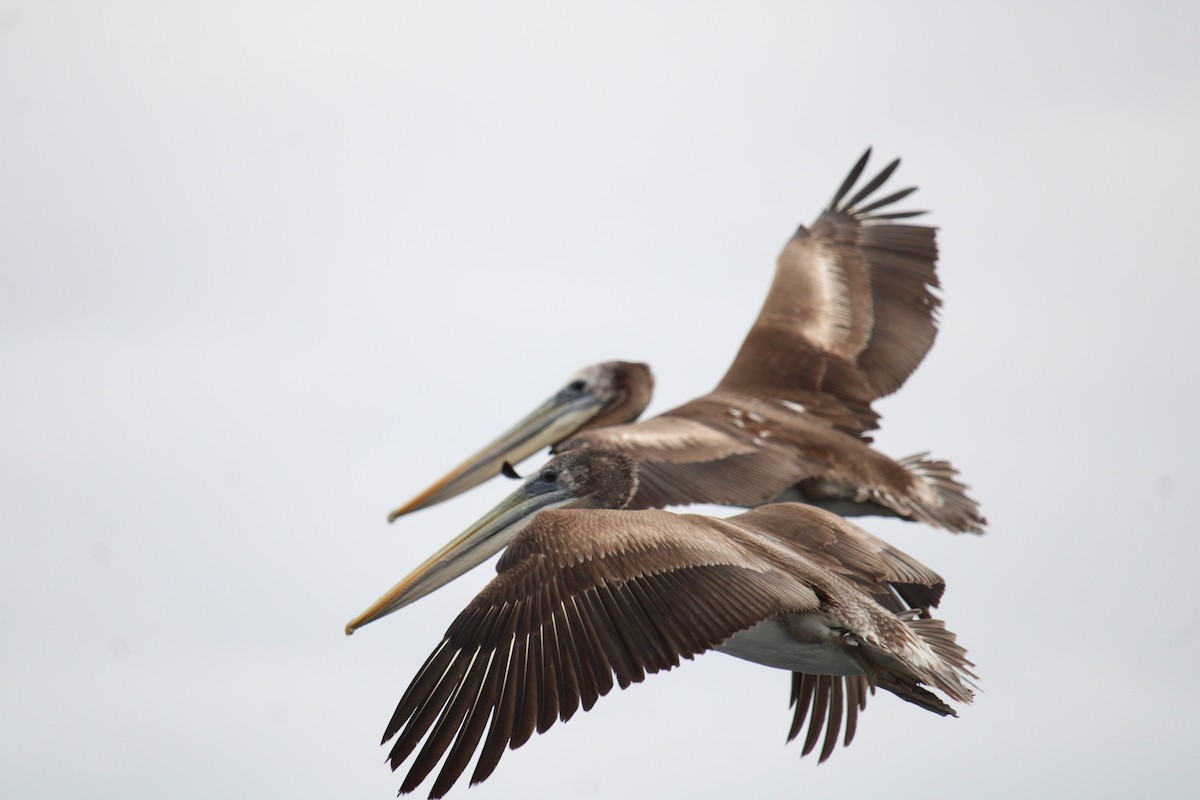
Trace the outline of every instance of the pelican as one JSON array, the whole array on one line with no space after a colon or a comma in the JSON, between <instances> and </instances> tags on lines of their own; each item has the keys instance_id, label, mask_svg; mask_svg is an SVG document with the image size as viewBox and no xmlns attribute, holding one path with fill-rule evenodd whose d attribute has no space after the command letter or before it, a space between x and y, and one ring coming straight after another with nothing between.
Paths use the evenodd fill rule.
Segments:
<instances>
[{"instance_id":1,"label":"pelican","mask_svg":"<svg viewBox=\"0 0 1200 800\"><path fill-rule=\"evenodd\" d=\"M646 364L616 361L583 368L538 409L389 516L389 520L450 498L502 472L549 444L557 453L590 446L627 453L639 461L640 483L630 509L706 503L751 507L774 500L801 500L849 515L886 514L959 532L982 532L985 521L951 464L923 453L895 460L871 448L868 433L879 425L871 402L897 390L924 358L936 336L937 289L935 228L895 222L922 211L881 212L916 190L908 188L871 200L900 163L897 159L851 195L871 156L867 149L811 228L801 226L782 249L768 297L731 366L714 391L649 420L635 423L650 401L654 379Z\"/></svg>"},{"instance_id":2,"label":"pelican","mask_svg":"<svg viewBox=\"0 0 1200 800\"><path fill-rule=\"evenodd\" d=\"M845 746L851 742L868 693L877 686L936 714L956 714L931 688L962 704L972 701L973 678L965 651L941 622L927 616L945 589L942 579L915 560L829 511L798 503L771 504L725 519L652 510L622 511L637 495L639 462L622 453L584 447L560 454L523 482L519 489L414 571L346 627L347 634L436 590L507 546L494 578L457 618L404 693L385 731L383 743L394 739L388 760L395 771L422 743L399 791L412 792L446 756L429 797L442 797L461 775L477 749L480 753L470 783L488 778L504 751L592 706L616 684L622 688L711 649L792 673L792 704L796 706L789 741L809 722L803 753L810 752L825 729L820 761L831 755L845 720Z\"/></svg>"}]
</instances>

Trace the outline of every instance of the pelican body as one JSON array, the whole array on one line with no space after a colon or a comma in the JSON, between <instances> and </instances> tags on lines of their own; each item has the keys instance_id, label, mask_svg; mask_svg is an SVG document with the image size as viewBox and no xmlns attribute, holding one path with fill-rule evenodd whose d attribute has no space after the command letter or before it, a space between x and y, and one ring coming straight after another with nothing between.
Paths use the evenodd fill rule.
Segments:
<instances>
[{"instance_id":1,"label":"pelican body","mask_svg":"<svg viewBox=\"0 0 1200 800\"><path fill-rule=\"evenodd\" d=\"M915 191L911 187L871 200L900 162L894 161L849 197L868 161L868 149L811 228L801 226L782 249L768 296L732 365L713 392L648 420L635 423L652 398L653 376L645 364L617 361L586 367L525 419L389 516L390 520L464 492L548 445L557 453L587 447L623 452L639 462L640 486L629 507L637 509L703 503L750 507L779 499L803 500L847 515L884 514L922 522L956 532L982 532L985 521L951 464L919 454L896 461L872 448L869 434L879 423L871 402L897 390L924 358L936 336L936 229L896 221L925 212L880 212Z\"/></svg>"},{"instance_id":2,"label":"pelican body","mask_svg":"<svg viewBox=\"0 0 1200 800\"><path fill-rule=\"evenodd\" d=\"M952 633L928 615L945 588L941 578L915 560L832 513L800 503L772 504L724 519L654 510L622 511L637 495L640 463L621 452L582 447L556 456L482 519L441 550L347 626L347 634L441 587L506 546L495 577L456 619L403 695L383 737L394 770L416 752L400 792L413 791L445 756L429 797L445 795L479 750L472 784L488 778L502 754L582 709L589 709L616 684L622 688L713 649L792 673L792 703L796 706L789 741L808 724L803 753L812 751L825 732L820 761L832 754L845 723L844 745L851 742L868 693L878 686L937 714L954 715L954 710L931 689L964 704L972 699L970 663Z\"/></svg>"}]
</instances>

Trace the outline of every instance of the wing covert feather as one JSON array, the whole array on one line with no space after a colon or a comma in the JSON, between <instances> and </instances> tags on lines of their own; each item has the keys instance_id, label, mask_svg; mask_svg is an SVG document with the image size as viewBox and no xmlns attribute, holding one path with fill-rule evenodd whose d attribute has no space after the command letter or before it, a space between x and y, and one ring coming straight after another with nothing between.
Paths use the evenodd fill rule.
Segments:
<instances>
[{"instance_id":1,"label":"wing covert feather","mask_svg":"<svg viewBox=\"0 0 1200 800\"><path fill-rule=\"evenodd\" d=\"M945 588L944 579L937 573L907 554L838 515L810 505L798 503L775 503L756 508L726 519L727 523L747 525L776 537L805 558L815 562L880 600L882 596L890 596L892 588L898 592L908 607L925 611L938 605Z\"/></svg>"}]
</instances>

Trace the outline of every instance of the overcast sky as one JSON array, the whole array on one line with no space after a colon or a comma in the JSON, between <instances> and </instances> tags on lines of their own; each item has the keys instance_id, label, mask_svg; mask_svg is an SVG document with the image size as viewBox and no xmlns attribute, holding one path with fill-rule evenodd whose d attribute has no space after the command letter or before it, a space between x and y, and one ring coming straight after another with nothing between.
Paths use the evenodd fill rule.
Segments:
<instances>
[{"instance_id":1,"label":"overcast sky","mask_svg":"<svg viewBox=\"0 0 1200 800\"><path fill-rule=\"evenodd\" d=\"M871 700L854 744L820 767L786 745L788 675L713 653L609 698L505 757L489 782L452 797L1190 797L1195 790L1200 622L1193 581L1200 559L1194 500L1199 476L1196 185L1200 175L1200 6L1193 3L1009 3L983 11L952 3L541 4L0 2L0 793L12 798L390 798L399 786L377 742L401 692L456 613L492 574L490 566L346 640L343 624L512 488L501 480L388 527L384 515L556 389L577 367L614 357L648 361L657 371L656 413L711 389L732 358L767 289L776 252L798 223L812 221L864 147L905 160L893 184L921 186L913 200L940 227L945 308L938 342L907 386L883 403L878 448L896 457L927 449L959 466L992 523L987 537L970 538L885 520L865 523L948 578L942 614L976 661L984 693L956 719L942 719L882 694Z\"/></svg>"}]
</instances>

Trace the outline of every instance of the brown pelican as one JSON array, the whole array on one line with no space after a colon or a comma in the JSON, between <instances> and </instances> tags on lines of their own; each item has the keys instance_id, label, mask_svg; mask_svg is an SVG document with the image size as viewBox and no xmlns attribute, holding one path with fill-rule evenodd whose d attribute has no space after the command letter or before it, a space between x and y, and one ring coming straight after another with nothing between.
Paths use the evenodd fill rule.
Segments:
<instances>
[{"instance_id":1,"label":"brown pelican","mask_svg":"<svg viewBox=\"0 0 1200 800\"><path fill-rule=\"evenodd\" d=\"M458 617L405 692L384 734L393 771L424 741L400 790L409 793L446 757L429 797L441 797L461 775L476 749L481 752L470 782L486 780L503 753L594 703L617 683L621 688L710 649L792 672L792 703L796 706L789 741L808 723L804 753L811 751L825 729L820 760L831 755L845 719L845 745L851 741L868 692L877 685L936 714L955 714L928 686L959 702L971 702L972 666L951 632L925 612L941 598L943 580L918 562L834 514L801 503L772 504L725 519L656 511L621 511L637 494L638 462L621 453L585 448L557 455L510 496L347 625L347 634L432 592L507 546L497 566L498 574Z\"/></svg>"},{"instance_id":2,"label":"brown pelican","mask_svg":"<svg viewBox=\"0 0 1200 800\"><path fill-rule=\"evenodd\" d=\"M801 226L782 249L771 289L735 360L714 391L650 420L634 423L649 402L653 386L651 372L644 363L610 362L585 368L530 415L408 503L392 512L388 520L460 494L550 444L556 453L592 446L624 452L639 460L641 480L631 509L705 503L752 506L778 499L798 499L847 514L890 514L960 532L982 532L985 521L949 463L920 454L895 460L871 448L868 434L879 423L870 403L897 390L926 355L936 335L937 285L935 228L895 222L924 212L880 212L915 191L912 187L870 200L899 164L897 159L847 199L867 164L869 149L854 167L811 229Z\"/></svg>"}]
</instances>

